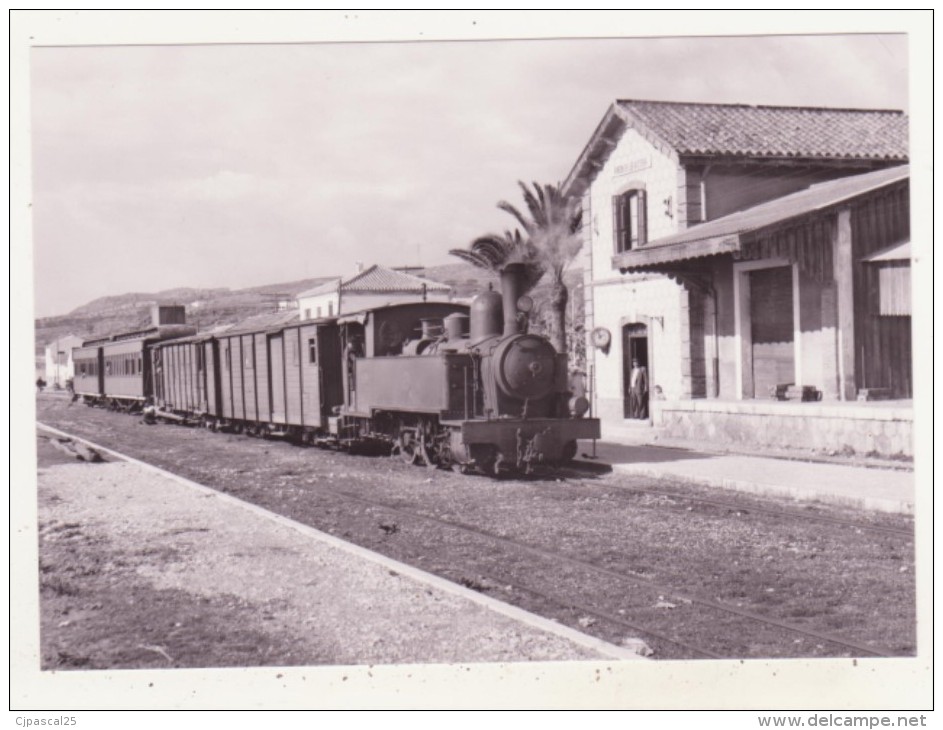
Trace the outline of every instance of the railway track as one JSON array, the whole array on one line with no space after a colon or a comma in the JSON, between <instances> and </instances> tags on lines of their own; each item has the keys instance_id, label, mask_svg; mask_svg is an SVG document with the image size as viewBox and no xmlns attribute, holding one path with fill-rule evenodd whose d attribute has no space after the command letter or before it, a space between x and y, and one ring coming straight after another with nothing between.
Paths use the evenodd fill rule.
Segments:
<instances>
[{"instance_id":1,"label":"railway track","mask_svg":"<svg viewBox=\"0 0 943 730\"><path fill-rule=\"evenodd\" d=\"M790 633L828 643L869 656L893 656L889 651L804 628L786 621L779 620L682 591L673 586L662 584L643 578L607 568L594 562L577 558L559 551L550 550L516 540L470 525L442 519L393 506L382 502L335 490L325 490L348 500L380 509L403 518L418 519L433 522L446 528L483 538L497 544L547 559L554 563L563 563L588 572L601 579L613 579L627 582L635 586L642 586L665 597L669 596L683 603L697 605L703 608L732 615L747 621L783 630ZM637 623L631 623L598 608L563 600L548 593L541 593L545 597L559 603L579 608L582 612L593 613L611 622L655 636L696 651L700 654L717 658L721 655L662 634ZM536 589L524 586L531 592Z\"/></svg>"},{"instance_id":2,"label":"railway track","mask_svg":"<svg viewBox=\"0 0 943 730\"><path fill-rule=\"evenodd\" d=\"M804 522L812 521L849 529L908 538L913 538L913 525L903 528L828 516L816 512L812 509L801 510L791 510L767 506L762 498L754 496L750 497L743 496L739 501L700 497L672 490L622 486L619 490L630 498L632 494L667 498L690 504L706 505L733 512L743 512L748 501L750 512ZM578 470L572 470L568 473L577 478L582 476ZM600 488L590 482L583 482L587 488Z\"/></svg>"},{"instance_id":3,"label":"railway track","mask_svg":"<svg viewBox=\"0 0 943 730\"><path fill-rule=\"evenodd\" d=\"M355 534L344 534L347 539L488 592L491 586L505 586L499 597L613 642L628 630L643 636L655 647L659 656L722 658L739 657L764 646L775 656L810 656L810 643L815 656L892 656L893 651L804 626L730 604L565 552L522 541L483 527L453 519L445 519L421 510L339 489L318 486L316 499L335 501L327 509L347 513L354 504L370 514ZM802 520L817 519L820 523L879 533L892 539L913 537L907 530L772 508L762 508L751 502L751 511L780 519ZM742 503L681 495L667 490L626 488L625 495L638 494L671 498L722 510L745 512ZM471 543L475 547L459 551L439 550L428 540L402 539L402 535L424 532L412 528L419 523L432 526L440 544ZM614 583L625 587L624 594L641 598L632 609L620 609L610 601ZM507 560L492 560L486 571L462 554L491 553L502 550ZM387 527L387 538L399 533L400 539L376 545L375 524ZM710 646L685 634L708 634L715 636ZM608 587L603 598L593 599L593 587L602 584ZM663 607L657 620L645 620L653 605ZM680 608L684 621L666 620L668 612ZM525 566L517 570L494 569L502 565ZM705 630L705 624L713 624L713 630ZM436 555L430 567L430 552ZM758 631L762 638L752 638Z\"/></svg>"}]
</instances>

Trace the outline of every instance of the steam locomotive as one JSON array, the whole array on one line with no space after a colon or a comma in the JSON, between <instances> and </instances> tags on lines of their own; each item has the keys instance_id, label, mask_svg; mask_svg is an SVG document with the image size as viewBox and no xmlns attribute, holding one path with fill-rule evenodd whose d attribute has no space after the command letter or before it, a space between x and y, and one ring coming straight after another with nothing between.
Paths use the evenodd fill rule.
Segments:
<instances>
[{"instance_id":1,"label":"steam locomotive","mask_svg":"<svg viewBox=\"0 0 943 730\"><path fill-rule=\"evenodd\" d=\"M134 366L141 390L132 400L115 393L106 379L95 394L81 393L87 400L134 408L144 402L147 416L271 438L280 437L312 445L345 449L384 448L409 463L493 474L532 470L537 464L562 464L576 456L578 440L599 438L599 420L586 417L590 403L569 389L566 354L558 354L546 338L522 331L529 298L521 295L522 266L512 263L502 273L501 294L491 290L480 293L470 306L443 302L415 302L395 304L327 318L299 321L296 313L282 314L216 332L137 333L143 360ZM114 347L116 342L85 343L90 349Z\"/></svg>"}]
</instances>

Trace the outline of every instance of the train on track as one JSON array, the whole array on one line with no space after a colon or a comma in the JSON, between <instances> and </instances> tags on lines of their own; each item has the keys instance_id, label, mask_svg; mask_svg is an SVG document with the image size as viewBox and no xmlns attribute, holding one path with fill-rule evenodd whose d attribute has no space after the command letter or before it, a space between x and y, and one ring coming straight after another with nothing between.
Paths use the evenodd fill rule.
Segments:
<instances>
[{"instance_id":1,"label":"train on track","mask_svg":"<svg viewBox=\"0 0 943 730\"><path fill-rule=\"evenodd\" d=\"M522 266L511 263L502 273L501 292L483 291L469 305L447 302L407 302L314 320L299 320L297 311L259 318L220 330L201 333L184 323L183 307L157 307L152 328L88 341L75 350L74 394L90 404L144 413L146 417L348 450L385 448L407 462L491 474L532 470L535 466L565 464L577 454L577 440L600 438L600 420L588 416L589 401L570 387L566 355L558 353L546 338L523 331L530 299L521 295Z\"/></svg>"}]
</instances>

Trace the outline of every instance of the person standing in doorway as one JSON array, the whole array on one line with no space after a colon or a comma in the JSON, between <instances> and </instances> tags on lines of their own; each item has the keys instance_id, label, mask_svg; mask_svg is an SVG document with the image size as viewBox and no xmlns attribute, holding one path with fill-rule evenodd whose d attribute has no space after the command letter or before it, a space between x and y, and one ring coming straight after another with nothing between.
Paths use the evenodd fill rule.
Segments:
<instances>
[{"instance_id":1,"label":"person standing in doorway","mask_svg":"<svg viewBox=\"0 0 943 730\"><path fill-rule=\"evenodd\" d=\"M648 404L648 378L646 368L640 364L638 358L633 358L630 376L630 412L632 418L641 419L647 418Z\"/></svg>"}]
</instances>

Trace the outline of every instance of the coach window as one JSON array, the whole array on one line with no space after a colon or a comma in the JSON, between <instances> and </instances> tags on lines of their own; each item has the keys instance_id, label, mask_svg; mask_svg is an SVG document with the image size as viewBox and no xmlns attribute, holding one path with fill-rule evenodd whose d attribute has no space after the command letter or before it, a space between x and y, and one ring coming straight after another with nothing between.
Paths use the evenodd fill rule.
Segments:
<instances>
[{"instance_id":1,"label":"coach window","mask_svg":"<svg viewBox=\"0 0 943 730\"><path fill-rule=\"evenodd\" d=\"M224 348L224 360L225 368L228 372L230 370L231 360L230 349L228 343Z\"/></svg>"},{"instance_id":2,"label":"coach window","mask_svg":"<svg viewBox=\"0 0 943 730\"><path fill-rule=\"evenodd\" d=\"M319 305L316 309L316 316L317 318L321 318L322 316L322 309Z\"/></svg>"},{"instance_id":3,"label":"coach window","mask_svg":"<svg viewBox=\"0 0 943 730\"><path fill-rule=\"evenodd\" d=\"M634 249L646 243L647 237L646 191L642 188L635 188L613 197L614 233L615 251L618 253Z\"/></svg>"},{"instance_id":4,"label":"coach window","mask_svg":"<svg viewBox=\"0 0 943 730\"><path fill-rule=\"evenodd\" d=\"M328 317L332 317L333 315L333 302L329 300L328 305Z\"/></svg>"},{"instance_id":5,"label":"coach window","mask_svg":"<svg viewBox=\"0 0 943 730\"><path fill-rule=\"evenodd\" d=\"M105 374L107 375L111 375L112 369L112 363L110 358L106 360L105 367Z\"/></svg>"},{"instance_id":6,"label":"coach window","mask_svg":"<svg viewBox=\"0 0 943 730\"><path fill-rule=\"evenodd\" d=\"M317 364L316 339L313 337L308 339L308 360L309 364Z\"/></svg>"},{"instance_id":7,"label":"coach window","mask_svg":"<svg viewBox=\"0 0 943 730\"><path fill-rule=\"evenodd\" d=\"M294 365L299 365L299 350L297 341L294 339L289 339L289 348L291 364Z\"/></svg>"}]
</instances>

